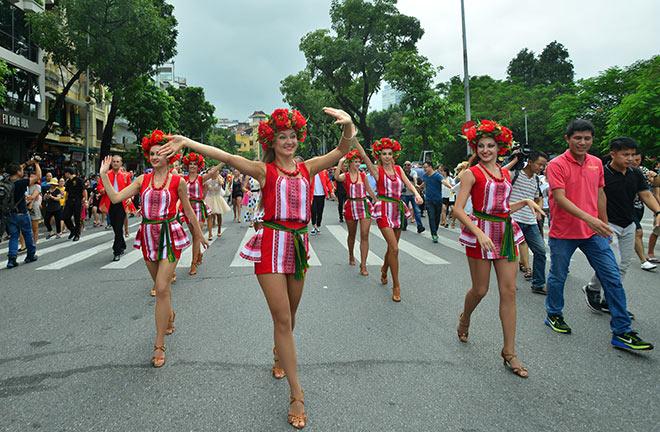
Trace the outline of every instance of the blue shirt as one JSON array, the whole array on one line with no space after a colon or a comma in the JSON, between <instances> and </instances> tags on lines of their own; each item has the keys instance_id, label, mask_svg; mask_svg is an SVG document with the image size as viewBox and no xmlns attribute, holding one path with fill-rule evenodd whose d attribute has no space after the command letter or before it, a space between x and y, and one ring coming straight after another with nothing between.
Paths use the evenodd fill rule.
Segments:
<instances>
[{"instance_id":1,"label":"blue shirt","mask_svg":"<svg viewBox=\"0 0 660 432\"><path fill-rule=\"evenodd\" d=\"M431 175L423 174L421 178L425 185L425 197L427 201L436 202L442 202L442 186L443 176L437 172L435 172Z\"/></svg>"}]
</instances>

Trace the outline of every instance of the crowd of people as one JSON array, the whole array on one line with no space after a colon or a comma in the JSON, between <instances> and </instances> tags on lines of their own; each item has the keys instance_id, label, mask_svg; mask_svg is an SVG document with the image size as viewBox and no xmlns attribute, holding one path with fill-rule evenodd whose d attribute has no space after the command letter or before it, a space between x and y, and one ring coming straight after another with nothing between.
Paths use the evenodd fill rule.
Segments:
<instances>
[{"instance_id":1,"label":"crowd of people","mask_svg":"<svg viewBox=\"0 0 660 432\"><path fill-rule=\"evenodd\" d=\"M125 252L129 216L139 214L142 220L134 239L153 281L151 295L156 297L155 315L156 329L152 365L158 369L165 364L165 337L174 333L175 313L171 303L171 284L176 281L176 265L184 248L193 247L190 275L194 277L217 224L217 239L222 235L222 216L232 211L234 223L245 223L254 229L254 235L242 248L239 255L253 262L257 280L265 297L273 322L273 378L288 380L290 391L288 422L298 429L307 423L293 332L308 267L309 235L320 236L324 207L328 199L337 201L340 222L347 224L348 266L359 266L359 276L368 277L369 231L374 219L387 245L379 283L392 283L392 301L402 301L398 244L402 231L414 220L417 233L423 233L425 212L432 242L438 243L438 229L460 226L459 242L465 247L471 284L466 293L456 329L458 341L468 343L472 315L489 290L491 268L496 272L499 295L499 315L503 329L502 362L517 377L527 378L530 372L516 353L516 277L519 270L531 284L531 292L545 296L545 325L558 334L572 333L563 315L564 289L572 255L577 248L583 251L595 274L583 288L586 304L595 312L611 314L611 346L640 352L654 348L631 327L634 314L627 309L624 279L636 252L643 270L652 271L658 265L654 250L660 230L660 167L645 168L638 144L632 138L620 137L609 142L609 153L603 161L589 153L596 132L590 121L575 119L566 128L567 151L552 158L541 151L514 152L506 162L502 159L512 151L513 139L510 129L492 120L465 123L462 132L474 154L452 170L425 160L420 167L408 161L398 165L402 144L384 136L365 149L356 137L357 131L349 115L340 109L323 109L343 129L339 146L325 154L304 161L295 152L307 134L307 121L297 110L277 109L257 129L264 159L256 162L183 137L155 131L141 141L149 168L136 177L123 169L121 155L108 156L102 162L98 176L83 179L69 167L61 180L42 172L37 159L7 167L8 179L0 183L0 190L11 187L12 201L5 219L9 238L8 268L16 267L19 240L27 253L25 263L36 261L39 224L43 220L48 237L68 232L70 241L80 240L86 221L114 229L113 260L118 261ZM654 214L654 226L645 249L641 220L646 206ZM205 171L206 159L220 162ZM354 251L359 229L359 260ZM547 219L549 227L547 246L544 238Z\"/></svg>"}]
</instances>

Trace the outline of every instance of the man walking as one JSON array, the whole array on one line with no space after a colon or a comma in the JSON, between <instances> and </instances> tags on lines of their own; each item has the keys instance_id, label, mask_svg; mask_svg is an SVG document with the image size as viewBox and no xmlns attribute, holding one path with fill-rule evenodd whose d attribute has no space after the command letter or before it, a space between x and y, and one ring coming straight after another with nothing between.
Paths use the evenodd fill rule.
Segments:
<instances>
[{"instance_id":1,"label":"man walking","mask_svg":"<svg viewBox=\"0 0 660 432\"><path fill-rule=\"evenodd\" d=\"M618 267L608 240L613 231L607 223L605 185L601 160L587 153L593 142L594 127L590 121L578 119L569 123L565 137L569 149L549 163L546 172L551 192L550 201L552 220L549 235L549 244L551 252L551 267L547 284L547 296L545 302L547 314L545 322L552 330L561 334L571 334L571 329L563 319L564 298L563 294L571 257L578 247L584 253L602 285L611 316L610 325L612 332L611 344L617 348L633 350L652 350L654 345L641 339L631 327L631 320L627 312L626 297Z\"/></svg>"},{"instance_id":2,"label":"man walking","mask_svg":"<svg viewBox=\"0 0 660 432\"><path fill-rule=\"evenodd\" d=\"M421 216L421 211L414 198L414 191L408 190L404 185L401 195L401 201L407 206L412 206L417 228L417 232L421 233L425 231ZM403 171L413 185L417 188L417 172L412 169L412 165L410 161L404 161ZM407 228L407 219L404 219L403 228L404 232Z\"/></svg>"},{"instance_id":3,"label":"man walking","mask_svg":"<svg viewBox=\"0 0 660 432\"><path fill-rule=\"evenodd\" d=\"M63 216L64 222L70 232L69 239L73 239L73 241L78 241L81 233L81 217L83 197L84 187L82 180L76 174L75 168L67 167L64 171L65 180L66 200L63 212Z\"/></svg>"},{"instance_id":4,"label":"man walking","mask_svg":"<svg viewBox=\"0 0 660 432\"><path fill-rule=\"evenodd\" d=\"M126 248L126 245L123 233L124 222L126 217L126 212L125 210L126 202L112 204L103 186L103 182L98 182L97 189L101 195L99 206L100 212L108 214L114 234L113 251L113 261L119 261L121 255L123 255ZM111 170L107 173L114 190L118 192L122 190L130 184L129 176L122 169L123 161L121 156L117 155L112 155Z\"/></svg>"},{"instance_id":5,"label":"man walking","mask_svg":"<svg viewBox=\"0 0 660 432\"><path fill-rule=\"evenodd\" d=\"M431 162L425 161L423 164L424 173L421 178L425 186L425 203L428 214L429 226L433 243L438 243L438 237L437 232L441 219L443 205L442 188L445 181L443 176L438 172L434 170Z\"/></svg>"},{"instance_id":6,"label":"man walking","mask_svg":"<svg viewBox=\"0 0 660 432\"><path fill-rule=\"evenodd\" d=\"M531 290L535 293L545 295L545 283L546 249L536 217L529 207L524 207L518 211L511 214L511 218L518 223L525 237L525 241L533 254L532 279ZM543 204L539 175L543 171L548 161L547 154L533 150L528 157L527 163L522 170L514 170L511 182L512 188L509 200L515 202L524 199L533 199L541 208ZM516 154L508 166L515 166L519 159Z\"/></svg>"}]
</instances>

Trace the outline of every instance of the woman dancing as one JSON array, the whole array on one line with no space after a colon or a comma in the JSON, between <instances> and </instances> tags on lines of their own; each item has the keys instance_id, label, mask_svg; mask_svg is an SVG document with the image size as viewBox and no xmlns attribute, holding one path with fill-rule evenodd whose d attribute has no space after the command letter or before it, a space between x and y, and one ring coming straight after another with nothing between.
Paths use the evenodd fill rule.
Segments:
<instances>
[{"instance_id":1,"label":"woman dancing","mask_svg":"<svg viewBox=\"0 0 660 432\"><path fill-rule=\"evenodd\" d=\"M409 207L405 206L401 200L401 193L403 184L414 193L415 201L419 206L423 201L416 188L402 171L401 167L394 163L401 151L401 146L399 142L386 138L382 138L372 144L372 153L378 164L374 165L366 154L361 145L357 146L361 156L370 172L376 181L377 187L378 200L374 207L373 215L381 232L387 243L387 249L381 273L381 284L387 285L387 275L388 267L391 273L393 282L392 291L392 301L401 302L399 275L398 246L404 219L410 218L411 214Z\"/></svg>"},{"instance_id":2,"label":"woman dancing","mask_svg":"<svg viewBox=\"0 0 660 432\"><path fill-rule=\"evenodd\" d=\"M510 214L526 206L538 213L543 214L542 210L530 199L509 203L511 188L509 171L500 167L497 163L497 157L504 154L509 150L513 137L509 129L491 120L483 120L479 123L469 122L463 126L463 133L474 152L477 164L464 171L461 175L460 182L461 186L455 204L454 213L463 226L459 240L465 247L472 281L472 286L465 296L464 309L460 315L457 331L459 340L465 343L468 339L468 330L472 313L488 291L491 267L495 267L500 295L499 311L504 337L503 347L501 354L505 366L518 376L524 378L528 378L528 371L515 354L516 310L516 299L517 245L523 241L524 237L517 223L511 219ZM468 197L472 199L473 213L468 216L464 209Z\"/></svg>"},{"instance_id":3,"label":"woman dancing","mask_svg":"<svg viewBox=\"0 0 660 432\"><path fill-rule=\"evenodd\" d=\"M367 192L375 201L375 196L366 179L366 175L359 170L361 159L358 149L353 149L339 161L334 173L335 180L342 183L346 193L346 200L343 207L343 216L346 221L348 232L347 238L349 258L349 265L355 266L354 248L358 223L360 228L360 274L368 277L367 264L367 257L369 249L369 231L371 223L372 204L367 198ZM347 173L342 172L347 167Z\"/></svg>"},{"instance_id":4,"label":"woman dancing","mask_svg":"<svg viewBox=\"0 0 660 432\"><path fill-rule=\"evenodd\" d=\"M230 211L230 208L224 198L225 192L224 186L225 182L223 178L219 173L220 165L218 165L219 169L210 171L211 176L204 184L204 188L206 192L205 199L205 203L209 213L207 221L208 223L208 241L212 240L212 235L214 219L217 221L217 238L221 238L222 222L222 216Z\"/></svg>"},{"instance_id":5,"label":"woman dancing","mask_svg":"<svg viewBox=\"0 0 660 432\"><path fill-rule=\"evenodd\" d=\"M288 422L297 429L305 427L307 420L304 408L304 395L297 376L297 363L293 332L296 311L301 298L307 266L308 242L307 228L310 218L310 178L320 171L335 165L342 156L347 153L354 139L355 129L349 115L343 111L324 107L325 113L335 118L337 123L343 126L343 134L339 146L325 155L313 158L298 164L294 160L295 151L306 138L306 120L297 110L276 109L267 121L261 122L258 129L259 139L263 149L263 161L252 161L216 148L198 143L182 136L173 136L168 144L160 150L165 157L175 153L185 146L192 150L235 167L244 174L254 177L261 185L264 216L256 235L241 249L241 256L255 262L255 272L271 313L274 324L275 356L279 355L279 360L273 368L274 375L281 361L284 372L275 378L287 377L290 388L290 399Z\"/></svg>"},{"instance_id":6,"label":"woman dancing","mask_svg":"<svg viewBox=\"0 0 660 432\"><path fill-rule=\"evenodd\" d=\"M151 360L153 367L160 368L165 364L165 349L164 336L173 334L175 314L172 308L170 282L182 250L190 245L188 237L177 219L176 201L180 201L184 212L192 224L193 238L208 246L202 235L201 228L188 199L186 183L182 181L180 176L170 174L168 166L168 158L161 155L159 151L167 139L161 131L155 129L149 137L143 137L142 148L145 156L150 162L153 168L151 173L139 176L130 185L116 193L107 174L112 160L110 156L105 157L100 168L100 174L107 195L112 203L119 203L139 193L141 197L141 206L142 222L135 238L134 248L142 250L146 266L153 280L156 293L155 320L156 324L156 335L153 356Z\"/></svg>"}]
</instances>

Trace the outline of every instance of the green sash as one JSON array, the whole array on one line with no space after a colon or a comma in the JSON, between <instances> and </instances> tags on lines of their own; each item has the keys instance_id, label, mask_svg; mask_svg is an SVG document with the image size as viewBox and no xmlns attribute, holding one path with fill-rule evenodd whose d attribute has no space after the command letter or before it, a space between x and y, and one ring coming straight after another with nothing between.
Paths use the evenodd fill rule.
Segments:
<instances>
[{"instance_id":1,"label":"green sash","mask_svg":"<svg viewBox=\"0 0 660 432\"><path fill-rule=\"evenodd\" d=\"M263 221L262 225L271 229L281 231L288 232L293 234L295 257L295 272L294 276L296 280L302 280L304 277L305 271L309 266L307 258L307 254L302 237L302 235L308 232L308 228L307 226L297 229L295 229L284 226L272 221Z\"/></svg>"},{"instance_id":2,"label":"green sash","mask_svg":"<svg viewBox=\"0 0 660 432\"><path fill-rule=\"evenodd\" d=\"M204 219L207 219L208 218L206 205L205 204L204 200L194 199L193 200L191 197L190 202L193 202L200 203L202 211L202 215Z\"/></svg>"},{"instance_id":3,"label":"green sash","mask_svg":"<svg viewBox=\"0 0 660 432\"><path fill-rule=\"evenodd\" d=\"M476 211L472 211L474 216L480 219L493 222L505 222L505 229L503 235L500 253L500 255L506 257L510 262L516 260L518 254L515 246L513 230L512 224L510 215L505 218L492 215Z\"/></svg>"},{"instance_id":4,"label":"green sash","mask_svg":"<svg viewBox=\"0 0 660 432\"><path fill-rule=\"evenodd\" d=\"M405 204L399 199L392 198L387 196L379 195L376 197L382 201L397 203L399 208L400 214L400 224L401 228L403 228L405 221L406 218L405 213Z\"/></svg>"},{"instance_id":5,"label":"green sash","mask_svg":"<svg viewBox=\"0 0 660 432\"><path fill-rule=\"evenodd\" d=\"M161 228L159 241L158 252L158 256L159 260L163 248L166 248L167 252L167 257L169 262L175 262L176 258L173 249L173 245L170 236L169 224L174 221L178 220L178 215L169 219L150 220L144 217L143 218L141 223L146 225L153 224L161 224Z\"/></svg>"},{"instance_id":6,"label":"green sash","mask_svg":"<svg viewBox=\"0 0 660 432\"><path fill-rule=\"evenodd\" d=\"M373 218L372 217L369 210L369 203L367 198L366 197L362 198L354 198L348 197L345 199L352 201L363 201L364 203L366 217L369 219Z\"/></svg>"}]
</instances>

